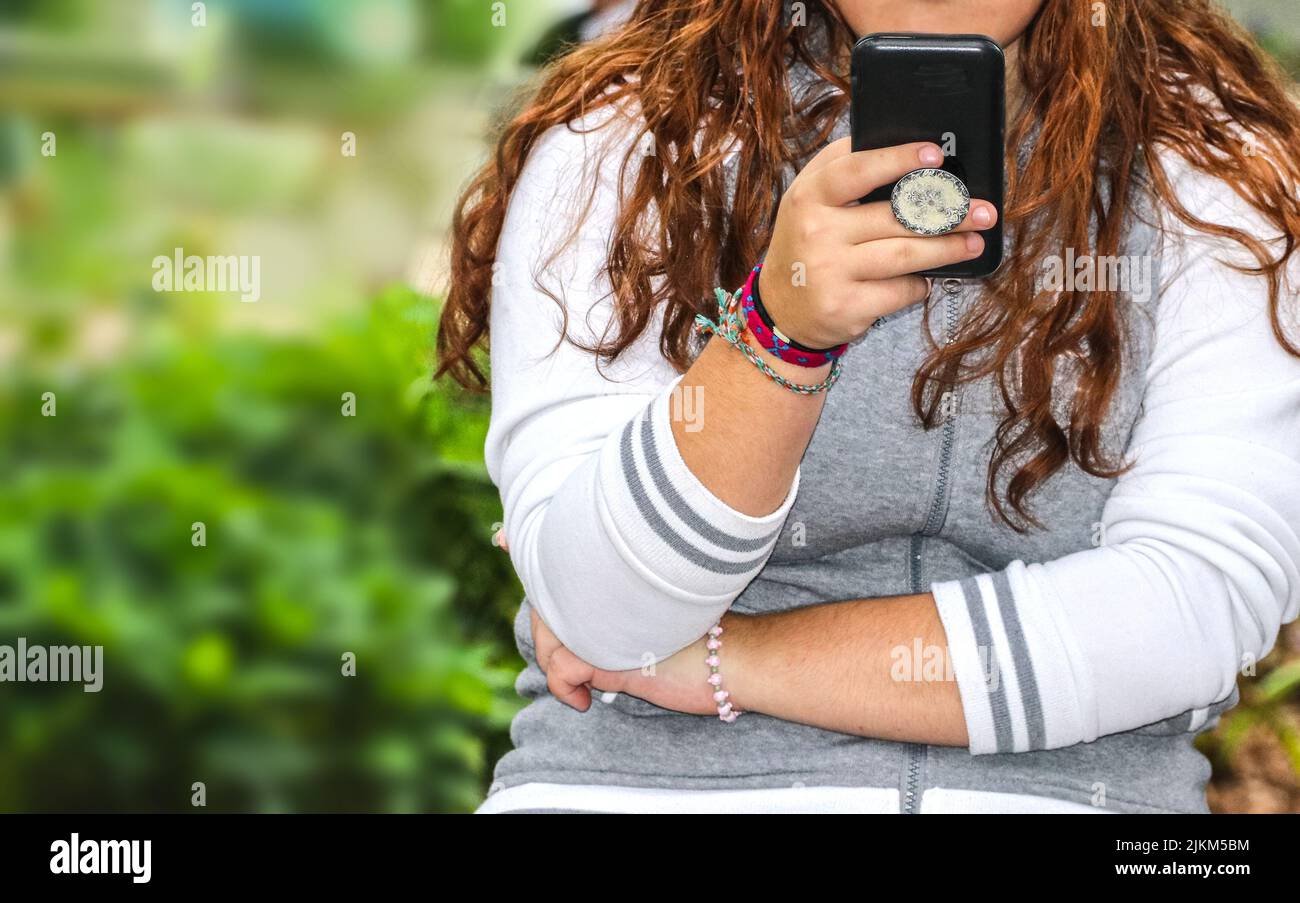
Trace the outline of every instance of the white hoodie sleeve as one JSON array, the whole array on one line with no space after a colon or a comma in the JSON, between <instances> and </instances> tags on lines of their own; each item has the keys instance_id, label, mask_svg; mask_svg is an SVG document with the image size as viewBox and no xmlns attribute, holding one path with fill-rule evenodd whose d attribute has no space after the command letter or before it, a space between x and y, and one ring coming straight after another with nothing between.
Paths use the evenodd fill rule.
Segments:
<instances>
[{"instance_id":1,"label":"white hoodie sleeve","mask_svg":"<svg viewBox=\"0 0 1300 903\"><path fill-rule=\"evenodd\" d=\"M686 467L671 433L669 403L680 377L660 355L657 322L616 361L598 369L595 356L561 339L566 315L569 334L586 343L601 337L611 317L610 284L603 264L621 202L619 171L631 136L627 111L604 106L576 124L587 134L557 126L541 136L529 156L511 198L498 247L490 319L492 413L485 451L488 472L500 491L510 556L532 606L566 646L583 659L605 669L634 669L668 656L701 637L766 563L797 492L798 476L780 508L765 517L750 517L724 504ZM684 398L681 410L688 430L705 415L702 397ZM576 226L576 238L551 256ZM633 164L622 190L629 190L636 173ZM563 306L538 288L535 275Z\"/></svg>"},{"instance_id":2,"label":"white hoodie sleeve","mask_svg":"<svg viewBox=\"0 0 1300 903\"><path fill-rule=\"evenodd\" d=\"M1232 270L1224 260L1253 264L1253 257L1231 241L1191 231L1169 215L1175 245L1163 259L1175 272L1157 308L1154 353L1147 373L1143 410L1127 454L1136 467L1119 478L1103 511L1104 544L1046 563L1014 562L1002 572L933 585L962 699L973 754L1017 752L1061 747L1185 715L1187 729L1195 730L1232 695L1240 667L1269 653L1283 624L1297 618L1300 602L1300 360L1288 354L1272 333L1265 280ZM1225 184L1174 161L1169 169L1186 207L1205 221L1231 224L1263 239L1276 232ZM1296 267L1292 267L1282 306L1293 322L1297 321Z\"/></svg>"}]
</instances>

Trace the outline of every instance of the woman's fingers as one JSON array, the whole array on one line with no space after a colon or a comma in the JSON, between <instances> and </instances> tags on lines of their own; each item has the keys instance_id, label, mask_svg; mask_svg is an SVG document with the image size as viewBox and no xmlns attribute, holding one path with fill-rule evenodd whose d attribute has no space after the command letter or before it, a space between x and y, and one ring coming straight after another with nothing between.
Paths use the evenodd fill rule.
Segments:
<instances>
[{"instance_id":1,"label":"woman's fingers","mask_svg":"<svg viewBox=\"0 0 1300 903\"><path fill-rule=\"evenodd\" d=\"M931 292L931 280L922 276L908 275L873 282L862 286L861 305L855 304L850 305L855 312L851 317L862 332L868 330L875 319L925 300Z\"/></svg>"},{"instance_id":2,"label":"woman's fingers","mask_svg":"<svg viewBox=\"0 0 1300 903\"><path fill-rule=\"evenodd\" d=\"M565 647L561 646L554 650L546 673L548 690L560 701L580 711L586 711L591 703L591 692L587 684L593 679L595 670L592 666L581 660Z\"/></svg>"},{"instance_id":3,"label":"woman's fingers","mask_svg":"<svg viewBox=\"0 0 1300 903\"><path fill-rule=\"evenodd\" d=\"M841 147L835 152L827 153L840 142L834 142L813 160L820 160L823 154L828 155L808 176L803 187L812 202L826 206L838 207L850 204L880 187L891 184L917 168L941 166L944 158L942 150L934 143L922 142L852 153ZM814 165L810 162L801 177Z\"/></svg>"},{"instance_id":4,"label":"woman's fingers","mask_svg":"<svg viewBox=\"0 0 1300 903\"><path fill-rule=\"evenodd\" d=\"M976 231L930 237L888 238L856 245L848 273L851 278L862 281L883 280L934 269L978 257L984 250L984 240Z\"/></svg>"},{"instance_id":5,"label":"woman's fingers","mask_svg":"<svg viewBox=\"0 0 1300 903\"><path fill-rule=\"evenodd\" d=\"M530 610L531 624L536 659L539 667L546 676L548 689L558 700L580 711L586 711L591 703L591 688L595 679L601 679L612 685L612 676L595 668L581 659L561 644L535 610Z\"/></svg>"},{"instance_id":6,"label":"woman's fingers","mask_svg":"<svg viewBox=\"0 0 1300 903\"><path fill-rule=\"evenodd\" d=\"M942 166L943 151L932 141L852 153L849 139L841 139L822 149L800 173L781 199L765 264L759 278L765 307L786 334L796 341L822 348L857 339L880 315L922 299L922 280L891 281L975 258L983 252L984 241L977 231L995 225L997 213L986 201L976 201L961 229L942 236L917 236L894 221L887 204L858 204L859 199L919 168Z\"/></svg>"},{"instance_id":7,"label":"woman's fingers","mask_svg":"<svg viewBox=\"0 0 1300 903\"><path fill-rule=\"evenodd\" d=\"M895 218L888 202L881 201L863 205L827 210L830 223L829 228L846 243L857 244L889 238L919 237L907 229ZM971 201L971 208L966 217L953 231L958 232L969 232L990 229L997 221L997 211L993 204L977 199Z\"/></svg>"},{"instance_id":8,"label":"woman's fingers","mask_svg":"<svg viewBox=\"0 0 1300 903\"><path fill-rule=\"evenodd\" d=\"M548 689L560 701L580 711L586 711L590 705L592 688L602 692L621 692L625 675L620 672L613 672L595 668L564 647L533 610L531 617L536 659L539 666L546 676Z\"/></svg>"}]
</instances>

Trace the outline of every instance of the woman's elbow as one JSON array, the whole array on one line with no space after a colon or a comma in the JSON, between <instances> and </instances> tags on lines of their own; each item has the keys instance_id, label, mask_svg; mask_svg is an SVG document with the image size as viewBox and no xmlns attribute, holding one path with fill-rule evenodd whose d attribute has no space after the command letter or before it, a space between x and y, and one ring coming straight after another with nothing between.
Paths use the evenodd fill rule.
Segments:
<instances>
[{"instance_id":1,"label":"woman's elbow","mask_svg":"<svg viewBox=\"0 0 1300 903\"><path fill-rule=\"evenodd\" d=\"M651 580L626 562L606 560L610 550L583 548L558 536L510 540L511 557L530 603L561 644L587 663L606 670L631 670L646 667L665 658L702 636L729 605L729 600L683 599L655 586Z\"/></svg>"}]
</instances>

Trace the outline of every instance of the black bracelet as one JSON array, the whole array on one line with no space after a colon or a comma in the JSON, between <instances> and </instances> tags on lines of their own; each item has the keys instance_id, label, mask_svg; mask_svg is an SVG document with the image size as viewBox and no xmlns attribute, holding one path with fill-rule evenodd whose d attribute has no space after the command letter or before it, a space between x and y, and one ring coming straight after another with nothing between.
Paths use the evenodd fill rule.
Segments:
<instances>
[{"instance_id":1,"label":"black bracelet","mask_svg":"<svg viewBox=\"0 0 1300 903\"><path fill-rule=\"evenodd\" d=\"M805 346L788 337L776 327L762 301L759 289L759 279L755 278L752 282L751 289L755 310L763 324L775 335L785 340L793 349L807 354L826 355L838 349L841 346L833 346L829 348L817 349Z\"/></svg>"}]
</instances>

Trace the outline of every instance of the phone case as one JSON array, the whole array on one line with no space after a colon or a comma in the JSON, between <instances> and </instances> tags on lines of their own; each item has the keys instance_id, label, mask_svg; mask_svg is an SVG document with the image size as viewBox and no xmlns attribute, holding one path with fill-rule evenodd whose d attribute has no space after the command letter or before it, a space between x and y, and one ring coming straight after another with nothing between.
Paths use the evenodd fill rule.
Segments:
<instances>
[{"instance_id":1,"label":"phone case","mask_svg":"<svg viewBox=\"0 0 1300 903\"><path fill-rule=\"evenodd\" d=\"M852 150L857 151L931 140L945 150L944 169L964 181L972 197L991 201L999 213L995 227L981 232L987 245L980 257L920 274L934 277L979 278L992 274L1002 262L1005 119L1005 64L1002 49L991 38L980 35L945 35L892 33L866 35L854 45L851 62L851 120ZM894 186L891 182L863 198L862 202L889 201Z\"/></svg>"}]
</instances>

